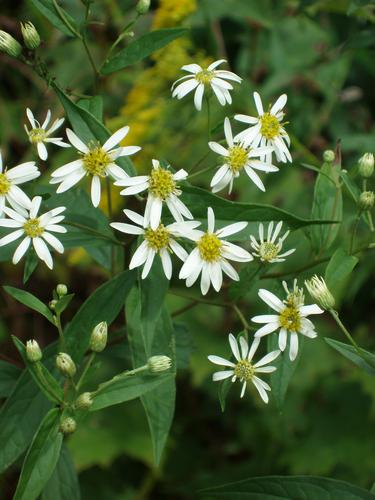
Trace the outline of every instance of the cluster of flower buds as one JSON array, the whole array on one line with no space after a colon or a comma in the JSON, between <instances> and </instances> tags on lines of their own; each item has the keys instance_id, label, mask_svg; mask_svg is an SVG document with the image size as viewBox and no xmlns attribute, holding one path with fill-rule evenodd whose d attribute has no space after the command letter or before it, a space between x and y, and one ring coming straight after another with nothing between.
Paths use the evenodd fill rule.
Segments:
<instances>
[{"instance_id":1,"label":"cluster of flower buds","mask_svg":"<svg viewBox=\"0 0 375 500\"><path fill-rule=\"evenodd\" d=\"M1 51L12 57L17 58L21 55L22 51L22 46L13 36L8 33L4 31L0 30L0 51ZM40 37L34 25L30 22L21 23L21 31L25 47L30 50L34 50L38 48L41 42Z\"/></svg>"}]
</instances>

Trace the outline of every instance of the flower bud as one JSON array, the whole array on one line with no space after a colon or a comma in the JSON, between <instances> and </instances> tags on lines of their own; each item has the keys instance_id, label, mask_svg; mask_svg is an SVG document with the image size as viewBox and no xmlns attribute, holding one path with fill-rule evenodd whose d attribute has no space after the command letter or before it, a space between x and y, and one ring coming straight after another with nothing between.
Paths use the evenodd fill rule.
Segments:
<instances>
[{"instance_id":1,"label":"flower bud","mask_svg":"<svg viewBox=\"0 0 375 500\"><path fill-rule=\"evenodd\" d=\"M58 369L64 376L68 377L72 377L75 375L76 371L76 367L74 362L70 356L66 353L59 353L56 357L56 366Z\"/></svg>"},{"instance_id":2,"label":"flower bud","mask_svg":"<svg viewBox=\"0 0 375 500\"><path fill-rule=\"evenodd\" d=\"M28 361L32 362L33 363L40 361L42 358L42 352L37 341L33 340L28 340L26 343L26 354Z\"/></svg>"},{"instance_id":3,"label":"flower bud","mask_svg":"<svg viewBox=\"0 0 375 500\"><path fill-rule=\"evenodd\" d=\"M139 1L136 7L136 10L138 14L142 15L146 14L149 10L150 6L150 0L139 0Z\"/></svg>"},{"instance_id":4,"label":"flower bud","mask_svg":"<svg viewBox=\"0 0 375 500\"><path fill-rule=\"evenodd\" d=\"M60 298L68 294L68 289L66 285L64 284L58 284L56 288L56 292L59 297Z\"/></svg>"},{"instance_id":5,"label":"flower bud","mask_svg":"<svg viewBox=\"0 0 375 500\"><path fill-rule=\"evenodd\" d=\"M359 172L362 177L367 178L371 177L374 171L374 155L370 153L366 153L359 159L358 163L359 167Z\"/></svg>"},{"instance_id":6,"label":"flower bud","mask_svg":"<svg viewBox=\"0 0 375 500\"><path fill-rule=\"evenodd\" d=\"M73 433L76 429L77 425L76 421L72 418L70 417L65 417L67 418L63 418L60 424L60 431L64 434L69 434Z\"/></svg>"},{"instance_id":7,"label":"flower bud","mask_svg":"<svg viewBox=\"0 0 375 500\"><path fill-rule=\"evenodd\" d=\"M334 161L335 157L335 152L332 150L325 150L323 154L323 159L325 162L332 163Z\"/></svg>"},{"instance_id":8,"label":"flower bud","mask_svg":"<svg viewBox=\"0 0 375 500\"><path fill-rule=\"evenodd\" d=\"M108 328L107 323L104 321L95 326L92 332L89 346L91 350L95 352L99 352L103 351L107 344Z\"/></svg>"},{"instance_id":9,"label":"flower bud","mask_svg":"<svg viewBox=\"0 0 375 500\"><path fill-rule=\"evenodd\" d=\"M18 58L22 51L22 47L11 35L4 31L0 31L0 50L13 57Z\"/></svg>"},{"instance_id":10,"label":"flower bud","mask_svg":"<svg viewBox=\"0 0 375 500\"><path fill-rule=\"evenodd\" d=\"M80 410L86 410L90 408L93 402L92 396L90 392L85 392L81 394L78 397L75 402L75 407Z\"/></svg>"},{"instance_id":11,"label":"flower bud","mask_svg":"<svg viewBox=\"0 0 375 500\"><path fill-rule=\"evenodd\" d=\"M57 300L51 300L49 303L49 308L52 310L54 310L57 303Z\"/></svg>"},{"instance_id":12,"label":"flower bud","mask_svg":"<svg viewBox=\"0 0 375 500\"><path fill-rule=\"evenodd\" d=\"M324 279L315 275L309 280L305 280L305 285L309 293L313 299L317 302L319 306L326 310L334 309L335 304L335 300L333 296L329 290Z\"/></svg>"},{"instance_id":13,"label":"flower bud","mask_svg":"<svg viewBox=\"0 0 375 500\"><path fill-rule=\"evenodd\" d=\"M21 25L21 30L24 41L26 47L32 50L34 50L39 47L40 43L41 42L40 37L34 25L29 21L29 22L24 23L20 23Z\"/></svg>"},{"instance_id":14,"label":"flower bud","mask_svg":"<svg viewBox=\"0 0 375 500\"><path fill-rule=\"evenodd\" d=\"M157 355L149 358L147 364L149 370L153 373L161 372L167 370L171 367L172 363L171 359L167 356L163 355Z\"/></svg>"},{"instance_id":15,"label":"flower bud","mask_svg":"<svg viewBox=\"0 0 375 500\"><path fill-rule=\"evenodd\" d=\"M364 211L370 210L374 207L375 197L374 192L370 191L365 191L363 192L362 192L359 198L358 203L359 208Z\"/></svg>"}]
</instances>

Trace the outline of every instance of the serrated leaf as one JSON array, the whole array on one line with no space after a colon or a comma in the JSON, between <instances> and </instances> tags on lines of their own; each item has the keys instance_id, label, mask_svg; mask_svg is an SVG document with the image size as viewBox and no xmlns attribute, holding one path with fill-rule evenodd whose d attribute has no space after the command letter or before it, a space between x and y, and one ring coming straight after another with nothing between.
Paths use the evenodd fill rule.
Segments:
<instances>
[{"instance_id":1,"label":"serrated leaf","mask_svg":"<svg viewBox=\"0 0 375 500\"><path fill-rule=\"evenodd\" d=\"M22 372L22 370L16 366L12 364L2 360L0 360L0 398L5 398L9 396L14 388L16 383Z\"/></svg>"},{"instance_id":2,"label":"serrated leaf","mask_svg":"<svg viewBox=\"0 0 375 500\"><path fill-rule=\"evenodd\" d=\"M42 500L80 500L81 497L78 479L74 464L69 451L67 447L63 445L62 447L60 456L55 469L51 477L45 487L42 494Z\"/></svg>"},{"instance_id":3,"label":"serrated leaf","mask_svg":"<svg viewBox=\"0 0 375 500\"><path fill-rule=\"evenodd\" d=\"M36 297L30 293L21 289L9 286L3 286L4 290L15 299L19 302L25 305L31 309L36 311L43 315L47 319L53 324L54 324L53 314L46 304L42 302Z\"/></svg>"},{"instance_id":4,"label":"serrated leaf","mask_svg":"<svg viewBox=\"0 0 375 500\"><path fill-rule=\"evenodd\" d=\"M146 34L133 41L126 47L105 62L101 70L102 74L106 75L122 69L130 65L138 62L145 58L157 50L165 46L175 39L187 33L188 30L184 28L168 28L166 29L156 30Z\"/></svg>"},{"instance_id":5,"label":"serrated leaf","mask_svg":"<svg viewBox=\"0 0 375 500\"><path fill-rule=\"evenodd\" d=\"M348 277L351 273L358 262L358 257L348 255L344 249L340 247L335 252L332 256L327 266L325 273L325 280L329 289L335 291Z\"/></svg>"},{"instance_id":6,"label":"serrated leaf","mask_svg":"<svg viewBox=\"0 0 375 500\"><path fill-rule=\"evenodd\" d=\"M371 375L375 376L375 355L359 347L359 352L352 346L338 341L330 338L325 338L326 343L352 362L359 367Z\"/></svg>"},{"instance_id":7,"label":"serrated leaf","mask_svg":"<svg viewBox=\"0 0 375 500\"><path fill-rule=\"evenodd\" d=\"M76 37L76 35L61 19L52 1L53 0L30 0L33 4L51 23L54 26L60 31L66 35L72 37ZM74 20L65 10L60 7L60 9L70 25L78 32L78 28Z\"/></svg>"},{"instance_id":8,"label":"serrated leaf","mask_svg":"<svg viewBox=\"0 0 375 500\"><path fill-rule=\"evenodd\" d=\"M366 490L342 481L323 477L305 476L265 476L247 479L203 490L199 493L201 498L220 498L230 500L244 499L249 500L289 500L293 499L314 500L374 500L375 496Z\"/></svg>"},{"instance_id":9,"label":"serrated leaf","mask_svg":"<svg viewBox=\"0 0 375 500\"><path fill-rule=\"evenodd\" d=\"M157 388L159 385L171 380L174 375L166 373L168 374L152 375L143 375L125 376L120 378L115 382L102 390L99 390L98 394L94 397L92 406L90 407L90 411L96 411L103 408L135 399Z\"/></svg>"},{"instance_id":10,"label":"serrated leaf","mask_svg":"<svg viewBox=\"0 0 375 500\"><path fill-rule=\"evenodd\" d=\"M51 410L47 413L34 437L29 449L25 457L16 491L13 500L35 500L39 496L52 474L59 459L63 436L59 431L60 415L60 410L56 408Z\"/></svg>"}]
</instances>

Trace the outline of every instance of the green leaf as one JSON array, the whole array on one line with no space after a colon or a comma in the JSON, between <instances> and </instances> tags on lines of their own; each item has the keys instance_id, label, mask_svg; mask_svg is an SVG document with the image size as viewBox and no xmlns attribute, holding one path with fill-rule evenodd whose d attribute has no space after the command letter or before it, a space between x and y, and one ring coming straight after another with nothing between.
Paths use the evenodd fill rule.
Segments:
<instances>
[{"instance_id":1,"label":"green leaf","mask_svg":"<svg viewBox=\"0 0 375 500\"><path fill-rule=\"evenodd\" d=\"M120 378L114 383L100 391L94 398L90 411L95 411L110 406L132 400L152 391L160 385L172 379L173 375L169 373L156 375L143 375L125 376Z\"/></svg>"},{"instance_id":2,"label":"green leaf","mask_svg":"<svg viewBox=\"0 0 375 500\"><path fill-rule=\"evenodd\" d=\"M42 500L80 500L81 497L78 479L74 464L72 460L71 455L67 447L63 445L62 447L60 456L55 469L51 477L46 485L42 494Z\"/></svg>"},{"instance_id":3,"label":"green leaf","mask_svg":"<svg viewBox=\"0 0 375 500\"><path fill-rule=\"evenodd\" d=\"M342 481L323 477L305 476L265 476L252 478L215 487L206 489L200 492L200 496L204 498L220 498L230 500L244 499L249 500L289 500L293 499L314 500L374 500L375 496L366 490Z\"/></svg>"},{"instance_id":4,"label":"green leaf","mask_svg":"<svg viewBox=\"0 0 375 500\"><path fill-rule=\"evenodd\" d=\"M136 273L131 271L124 271L109 281L105 283L92 294L80 308L64 332L68 350L73 359L78 362L84 354L88 347L92 330L99 322L106 321L109 325L114 320L123 306L126 298L135 280Z\"/></svg>"},{"instance_id":5,"label":"green leaf","mask_svg":"<svg viewBox=\"0 0 375 500\"><path fill-rule=\"evenodd\" d=\"M316 181L314 191L314 197L311 216L314 219L322 219L328 221L336 220L341 221L343 207L342 192L340 180L340 173L341 169L339 165L335 165L324 163L321 168L322 175L319 174ZM322 225L311 228L311 239L314 250L318 252L324 249L328 249L334 241L340 228L340 224L334 225Z\"/></svg>"},{"instance_id":6,"label":"green leaf","mask_svg":"<svg viewBox=\"0 0 375 500\"><path fill-rule=\"evenodd\" d=\"M59 457L63 439L63 434L59 432L60 416L60 410L56 408L49 411L43 420L35 436L25 457L16 491L13 500L35 500L39 496L52 474L54 470Z\"/></svg>"},{"instance_id":7,"label":"green leaf","mask_svg":"<svg viewBox=\"0 0 375 500\"><path fill-rule=\"evenodd\" d=\"M348 277L351 273L358 262L358 258L353 256L348 255L344 249L340 247L335 252L332 256L327 266L325 273L325 280L329 289L334 292Z\"/></svg>"},{"instance_id":8,"label":"green leaf","mask_svg":"<svg viewBox=\"0 0 375 500\"><path fill-rule=\"evenodd\" d=\"M75 294L68 294L58 299L58 300L55 306L55 310L56 314L62 314L69 305L72 299L74 298Z\"/></svg>"},{"instance_id":9,"label":"green leaf","mask_svg":"<svg viewBox=\"0 0 375 500\"><path fill-rule=\"evenodd\" d=\"M359 367L371 375L375 375L375 355L359 347L359 352L352 346L338 341L330 338L325 338L326 343L352 362Z\"/></svg>"},{"instance_id":10,"label":"green leaf","mask_svg":"<svg viewBox=\"0 0 375 500\"><path fill-rule=\"evenodd\" d=\"M21 376L22 370L16 366L12 364L2 360L0 360L0 398L5 398L9 396L14 388L18 378Z\"/></svg>"},{"instance_id":11,"label":"green leaf","mask_svg":"<svg viewBox=\"0 0 375 500\"><path fill-rule=\"evenodd\" d=\"M33 4L51 23L56 28L67 36L76 37L76 34L63 22L52 1L53 0L30 0ZM78 28L74 20L65 10L60 7L60 11L61 11L68 22L73 28L74 30L78 31Z\"/></svg>"},{"instance_id":12,"label":"green leaf","mask_svg":"<svg viewBox=\"0 0 375 500\"><path fill-rule=\"evenodd\" d=\"M82 108L86 110L90 113L98 120L102 123L103 117L103 100L101 96L94 96L94 97L87 99L82 99L78 101L77 105Z\"/></svg>"},{"instance_id":13,"label":"green leaf","mask_svg":"<svg viewBox=\"0 0 375 500\"><path fill-rule=\"evenodd\" d=\"M32 247L28 252L25 261L24 267L23 284L26 284L29 279L35 270L39 262L38 257Z\"/></svg>"},{"instance_id":14,"label":"green leaf","mask_svg":"<svg viewBox=\"0 0 375 500\"><path fill-rule=\"evenodd\" d=\"M213 208L216 218L223 221L247 221L251 222L262 221L285 221L291 228L295 229L311 225L326 224L333 221L332 218L328 221L323 221L319 219L304 219L284 210L270 205L236 202L230 201L215 195L201 188L189 186L184 186L181 198L184 203L189 206L195 218L206 219L207 215L207 207L209 206Z\"/></svg>"},{"instance_id":15,"label":"green leaf","mask_svg":"<svg viewBox=\"0 0 375 500\"><path fill-rule=\"evenodd\" d=\"M22 358L36 383L48 399L53 403L60 404L64 399L64 392L58 382L45 366L40 362L32 363L27 358L25 345L16 337L12 335L12 339Z\"/></svg>"},{"instance_id":16,"label":"green leaf","mask_svg":"<svg viewBox=\"0 0 375 500\"><path fill-rule=\"evenodd\" d=\"M36 311L43 315L47 319L53 324L54 324L53 314L47 306L32 294L21 289L16 288L9 286L3 286L4 290L15 299L19 302Z\"/></svg>"},{"instance_id":17,"label":"green leaf","mask_svg":"<svg viewBox=\"0 0 375 500\"><path fill-rule=\"evenodd\" d=\"M184 28L169 28L150 32L140 37L136 40L128 44L128 46L106 61L101 70L102 74L106 75L122 69L130 65L140 61L159 49L165 46L175 39L187 33L188 30Z\"/></svg>"}]
</instances>

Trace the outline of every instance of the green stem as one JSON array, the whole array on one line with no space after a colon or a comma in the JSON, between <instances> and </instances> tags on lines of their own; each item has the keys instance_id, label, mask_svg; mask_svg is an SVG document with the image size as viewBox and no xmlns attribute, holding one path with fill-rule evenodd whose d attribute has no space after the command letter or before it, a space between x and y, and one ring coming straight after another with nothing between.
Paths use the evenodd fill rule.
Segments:
<instances>
[{"instance_id":1,"label":"green stem","mask_svg":"<svg viewBox=\"0 0 375 500\"><path fill-rule=\"evenodd\" d=\"M141 14L137 13L136 17L124 27L122 31L115 41L111 46L108 51L106 56L100 68L101 71L101 69L105 63L110 57L113 51L117 46L124 38L128 33L128 31L137 21Z\"/></svg>"},{"instance_id":2,"label":"green stem","mask_svg":"<svg viewBox=\"0 0 375 500\"><path fill-rule=\"evenodd\" d=\"M108 215L111 222L113 218L112 193L111 192L111 184L109 178L110 177L106 177L107 200L108 206ZM115 250L114 246L111 246L111 276L113 277L115 273Z\"/></svg>"},{"instance_id":3,"label":"green stem","mask_svg":"<svg viewBox=\"0 0 375 500\"><path fill-rule=\"evenodd\" d=\"M60 350L63 352L66 352L66 344L64 335L61 323L61 316L59 313L54 316L55 320L55 324L57 328L59 335L60 346Z\"/></svg>"},{"instance_id":4,"label":"green stem","mask_svg":"<svg viewBox=\"0 0 375 500\"><path fill-rule=\"evenodd\" d=\"M205 100L206 98L207 110L207 133L208 141L210 141L211 137L211 119L210 104L210 100L208 96L206 94Z\"/></svg>"},{"instance_id":5,"label":"green stem","mask_svg":"<svg viewBox=\"0 0 375 500\"><path fill-rule=\"evenodd\" d=\"M359 354L361 357L362 355L359 347L349 332L343 324L340 319L337 311L331 309L327 312L329 312L337 324L345 335L349 341Z\"/></svg>"},{"instance_id":6,"label":"green stem","mask_svg":"<svg viewBox=\"0 0 375 500\"><path fill-rule=\"evenodd\" d=\"M66 17L63 10L61 9L56 0L52 0L57 13L61 20L66 26L69 30L79 38L82 39L82 38L81 34L77 31L75 29L71 24L69 20Z\"/></svg>"},{"instance_id":7,"label":"green stem","mask_svg":"<svg viewBox=\"0 0 375 500\"><path fill-rule=\"evenodd\" d=\"M373 232L375 231L375 229L371 213L372 212L368 211L367 212L366 216L367 214L368 222L370 227L370 231Z\"/></svg>"},{"instance_id":8,"label":"green stem","mask_svg":"<svg viewBox=\"0 0 375 500\"><path fill-rule=\"evenodd\" d=\"M95 352L91 352L87 360L86 364L82 373L77 383L76 387L76 391L78 392L81 386L84 381L88 371L91 365L95 358L96 353Z\"/></svg>"},{"instance_id":9,"label":"green stem","mask_svg":"<svg viewBox=\"0 0 375 500\"><path fill-rule=\"evenodd\" d=\"M123 377L133 376L139 373L141 373L149 370L148 365L144 365L142 366L132 370L122 372L118 374L111 379L107 381L102 383L98 386L97 390L92 393L93 396L97 395L100 391L106 388L114 383L120 379L125 378Z\"/></svg>"},{"instance_id":10,"label":"green stem","mask_svg":"<svg viewBox=\"0 0 375 500\"><path fill-rule=\"evenodd\" d=\"M242 324L246 332L250 332L248 331L251 330L251 327L247 321L243 314L240 310L236 304L232 304L231 306L236 313Z\"/></svg>"},{"instance_id":11,"label":"green stem","mask_svg":"<svg viewBox=\"0 0 375 500\"><path fill-rule=\"evenodd\" d=\"M216 166L209 166L199 171L189 175L189 180L206 172L213 169Z\"/></svg>"},{"instance_id":12,"label":"green stem","mask_svg":"<svg viewBox=\"0 0 375 500\"><path fill-rule=\"evenodd\" d=\"M64 221L64 224L80 229L81 229L92 234L93 234L99 238L102 239L110 241L115 244L121 246L125 245L124 244L116 239L105 235L94 229L79 223L74 222L70 221Z\"/></svg>"}]
</instances>

